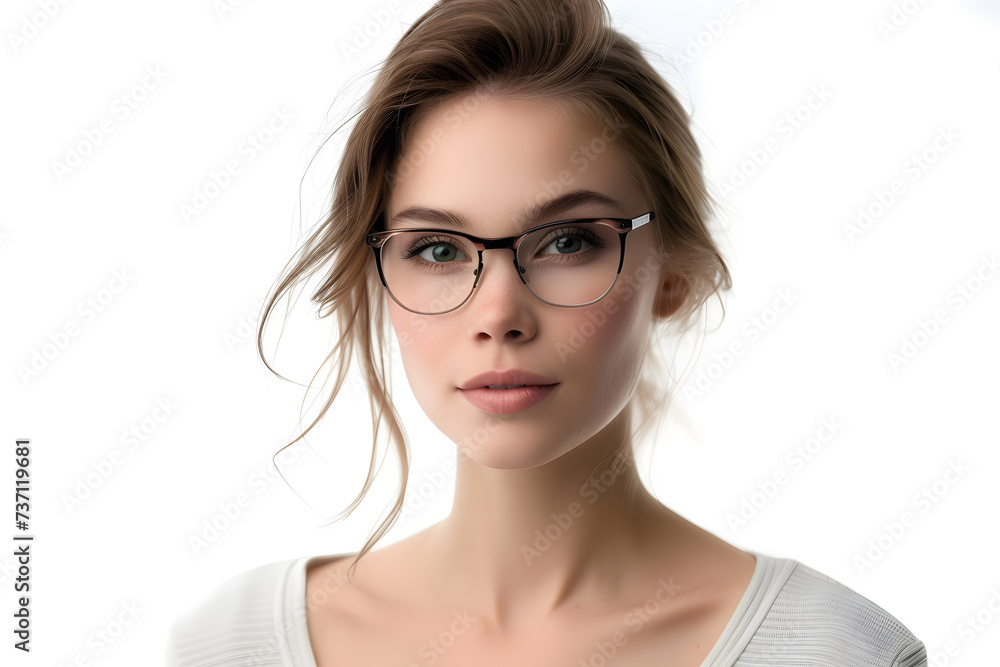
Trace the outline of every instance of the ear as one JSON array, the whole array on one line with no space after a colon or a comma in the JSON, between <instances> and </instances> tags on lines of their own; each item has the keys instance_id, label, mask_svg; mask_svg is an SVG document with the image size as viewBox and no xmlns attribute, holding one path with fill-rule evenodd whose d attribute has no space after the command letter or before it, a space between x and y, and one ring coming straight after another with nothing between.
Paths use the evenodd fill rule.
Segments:
<instances>
[{"instance_id":1,"label":"ear","mask_svg":"<svg viewBox=\"0 0 1000 667\"><path fill-rule=\"evenodd\" d=\"M654 300L653 311L654 318L666 318L671 316L683 305L689 294L689 284L679 276L665 271L665 276L658 292Z\"/></svg>"}]
</instances>

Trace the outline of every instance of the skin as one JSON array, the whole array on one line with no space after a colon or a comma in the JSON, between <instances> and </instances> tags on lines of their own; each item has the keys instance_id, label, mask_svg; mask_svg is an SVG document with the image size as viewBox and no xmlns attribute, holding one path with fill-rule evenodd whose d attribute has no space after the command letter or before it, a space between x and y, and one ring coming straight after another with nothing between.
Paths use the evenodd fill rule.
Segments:
<instances>
[{"instance_id":1,"label":"skin","mask_svg":"<svg viewBox=\"0 0 1000 667\"><path fill-rule=\"evenodd\" d=\"M341 582L350 558L313 562L307 574L307 594L337 580L336 593L309 608L308 625L318 664L430 664L427 642L449 628L458 610L475 619L443 652L434 652L433 664L575 664L596 652L595 643L623 630L627 642L615 648L618 665L645 664L669 654L673 665L699 665L728 623L753 573L754 558L668 510L640 484L633 464L582 494L592 474L606 469L615 453L624 447L632 463L627 406L646 355L650 325L678 308L685 290L649 252L655 241L651 224L629 233L622 276L606 298L618 306L610 314L604 301L582 308L559 308L539 301L519 281L508 250L486 250L483 276L471 299L454 312L430 316L410 313L385 296L409 385L429 419L458 446L455 500L449 517L411 537L369 553L358 565L353 585ZM559 211L532 224L582 217L635 217L652 209L650 200L624 167L613 141L582 170L570 157L605 132L546 100L487 98L470 107L468 100L453 100L430 112L418 125L402 158L421 165L395 182L385 209L391 228L437 226L392 218L412 204L450 210L464 216L472 234L490 238L517 234L515 220L529 205L578 188L597 191L623 203L619 209L587 204ZM511 415L491 415L469 404L458 387L481 371L524 368L560 383L540 404ZM561 360L557 348L600 311L605 321ZM627 625L628 611L664 595L657 613ZM571 526L557 527L553 516L573 513ZM557 538L538 542L538 532L547 530ZM558 181L564 169L572 175L568 183ZM641 281L638 267L653 268Z\"/></svg>"}]
</instances>

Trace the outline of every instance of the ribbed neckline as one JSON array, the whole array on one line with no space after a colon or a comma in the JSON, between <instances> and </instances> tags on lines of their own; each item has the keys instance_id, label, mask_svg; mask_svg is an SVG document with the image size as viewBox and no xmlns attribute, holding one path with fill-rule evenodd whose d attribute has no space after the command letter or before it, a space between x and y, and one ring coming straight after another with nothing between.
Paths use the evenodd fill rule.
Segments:
<instances>
[{"instance_id":1,"label":"ribbed neckline","mask_svg":"<svg viewBox=\"0 0 1000 667\"><path fill-rule=\"evenodd\" d=\"M756 557L754 572L742 597L720 637L702 663L700 667L731 667L743 652L767 615L785 582L797 565L796 561L784 558L776 558L750 550L744 549Z\"/></svg>"}]
</instances>

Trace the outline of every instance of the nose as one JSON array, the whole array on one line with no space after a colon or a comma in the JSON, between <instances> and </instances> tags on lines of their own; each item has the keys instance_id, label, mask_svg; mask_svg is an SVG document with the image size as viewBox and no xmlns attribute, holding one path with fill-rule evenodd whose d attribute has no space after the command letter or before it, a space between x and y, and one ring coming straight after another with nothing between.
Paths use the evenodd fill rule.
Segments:
<instances>
[{"instance_id":1,"label":"nose","mask_svg":"<svg viewBox=\"0 0 1000 667\"><path fill-rule=\"evenodd\" d=\"M541 304L529 291L522 282L515 264L513 250L499 248L483 250L483 269L469 302L464 305L469 309L470 323L470 335L476 338L503 341L526 341L535 337L537 326L533 310L536 304Z\"/></svg>"}]
</instances>

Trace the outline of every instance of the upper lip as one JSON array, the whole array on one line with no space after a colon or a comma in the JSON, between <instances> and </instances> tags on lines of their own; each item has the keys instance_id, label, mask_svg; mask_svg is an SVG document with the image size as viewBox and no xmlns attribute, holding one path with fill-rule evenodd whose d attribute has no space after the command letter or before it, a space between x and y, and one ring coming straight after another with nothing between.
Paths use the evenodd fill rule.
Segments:
<instances>
[{"instance_id":1,"label":"upper lip","mask_svg":"<svg viewBox=\"0 0 1000 667\"><path fill-rule=\"evenodd\" d=\"M459 389L471 389L489 386L528 385L551 385L557 383L540 375L521 369L510 369L502 371L493 370L482 373L471 378L461 385Z\"/></svg>"}]
</instances>

